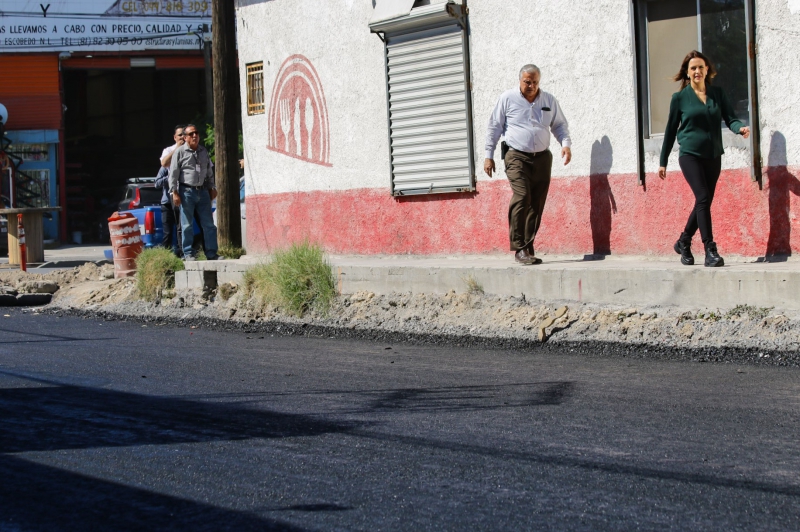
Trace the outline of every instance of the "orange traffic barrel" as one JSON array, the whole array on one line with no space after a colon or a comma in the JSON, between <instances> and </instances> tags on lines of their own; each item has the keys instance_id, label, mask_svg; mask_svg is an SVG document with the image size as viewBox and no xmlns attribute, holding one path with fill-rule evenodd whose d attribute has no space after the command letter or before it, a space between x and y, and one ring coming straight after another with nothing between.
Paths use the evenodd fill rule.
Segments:
<instances>
[{"instance_id":1,"label":"orange traffic barrel","mask_svg":"<svg viewBox=\"0 0 800 532\"><path fill-rule=\"evenodd\" d=\"M109 229L114 260L114 277L118 278L134 276L136 272L136 266L135 259L143 250L140 227L135 216L129 213L122 214L115 212L109 219Z\"/></svg>"}]
</instances>

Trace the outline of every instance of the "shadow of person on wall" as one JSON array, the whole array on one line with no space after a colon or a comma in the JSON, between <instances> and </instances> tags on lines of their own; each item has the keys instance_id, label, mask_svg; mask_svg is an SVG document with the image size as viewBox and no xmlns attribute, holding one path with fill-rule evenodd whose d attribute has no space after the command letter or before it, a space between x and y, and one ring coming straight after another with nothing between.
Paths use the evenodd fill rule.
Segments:
<instances>
[{"instance_id":1,"label":"shadow of person on wall","mask_svg":"<svg viewBox=\"0 0 800 532\"><path fill-rule=\"evenodd\" d=\"M791 254L791 225L790 208L791 194L800 195L800 181L787 169L786 139L782 133L775 131L771 138L767 170L769 193L769 210L770 226L766 252L763 260L767 262L784 262Z\"/></svg>"},{"instance_id":2,"label":"shadow of person on wall","mask_svg":"<svg viewBox=\"0 0 800 532\"><path fill-rule=\"evenodd\" d=\"M592 254L584 256L584 260L602 260L611 253L610 239L612 223L612 214L618 212L614 196L612 192L608 178L613 160L613 150L608 136L603 136L601 140L593 143L591 152L590 175L590 212L589 216L592 234L593 250Z\"/></svg>"}]
</instances>

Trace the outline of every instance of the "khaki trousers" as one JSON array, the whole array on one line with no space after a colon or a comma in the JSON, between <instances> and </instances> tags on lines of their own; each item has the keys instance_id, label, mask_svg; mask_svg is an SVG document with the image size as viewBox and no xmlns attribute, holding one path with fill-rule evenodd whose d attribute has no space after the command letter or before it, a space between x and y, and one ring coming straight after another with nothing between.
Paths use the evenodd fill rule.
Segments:
<instances>
[{"instance_id":1,"label":"khaki trousers","mask_svg":"<svg viewBox=\"0 0 800 532\"><path fill-rule=\"evenodd\" d=\"M506 173L513 192L509 207L509 226L510 248L512 252L527 248L532 244L540 225L551 178L551 171L553 158L552 153L548 150L534 154L527 153L509 149L505 158Z\"/></svg>"}]
</instances>

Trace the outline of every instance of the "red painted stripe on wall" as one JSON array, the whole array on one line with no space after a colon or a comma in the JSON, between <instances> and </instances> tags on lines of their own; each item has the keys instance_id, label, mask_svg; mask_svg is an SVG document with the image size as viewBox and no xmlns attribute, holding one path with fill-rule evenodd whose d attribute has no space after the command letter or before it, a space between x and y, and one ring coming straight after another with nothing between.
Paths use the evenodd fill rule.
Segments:
<instances>
[{"instance_id":1,"label":"red painted stripe on wall","mask_svg":"<svg viewBox=\"0 0 800 532\"><path fill-rule=\"evenodd\" d=\"M477 193L421 196L395 199L384 189L303 192L247 196L247 248L256 254L305 239L320 243L331 253L386 254L485 253L509 250L507 209L511 191L505 178L479 183ZM551 253L584 254L601 253L670 255L694 202L693 195L680 172L670 172L665 182L649 175L647 188L637 187L635 175L602 175L553 179L541 229L535 243L537 250ZM800 185L798 168L773 167L766 170L764 191L751 181L747 169L723 171L712 209L715 237L721 253L754 256L800 253ZM701 249L699 233L694 241L697 250Z\"/></svg>"}]
</instances>

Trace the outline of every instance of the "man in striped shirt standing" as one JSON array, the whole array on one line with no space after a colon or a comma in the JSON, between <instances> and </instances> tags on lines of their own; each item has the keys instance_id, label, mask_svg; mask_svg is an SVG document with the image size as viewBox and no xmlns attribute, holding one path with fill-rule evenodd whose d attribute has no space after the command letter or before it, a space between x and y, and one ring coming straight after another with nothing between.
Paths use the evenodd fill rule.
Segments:
<instances>
[{"instance_id":1,"label":"man in striped shirt standing","mask_svg":"<svg viewBox=\"0 0 800 532\"><path fill-rule=\"evenodd\" d=\"M187 124L183 130L185 142L176 148L172 155L169 174L169 189L174 206L180 207L180 220L182 231L181 245L183 249L184 261L196 261L193 248L194 233L193 222L196 211L199 216L200 225L203 231L205 253L208 260L219 260L223 258L217 254L217 231L213 221L211 203L217 195L212 164L207 150L199 143L199 132L194 124Z\"/></svg>"},{"instance_id":2,"label":"man in striped shirt standing","mask_svg":"<svg viewBox=\"0 0 800 532\"><path fill-rule=\"evenodd\" d=\"M562 146L561 153L565 165L571 161L571 143L567 121L555 97L539 88L541 73L539 67L528 63L519 71L520 86L505 92L501 95L490 117L486 140L484 170L490 178L496 169L493 157L499 137L504 136L503 156L507 176L513 192L509 207L509 226L510 248L515 254L515 261L524 264L540 264L542 260L535 256L533 242L540 226L550 182L553 157L549 149L551 132Z\"/></svg>"}]
</instances>

